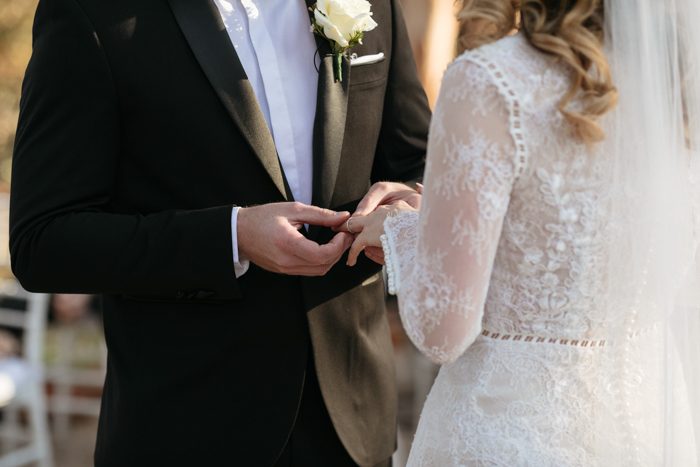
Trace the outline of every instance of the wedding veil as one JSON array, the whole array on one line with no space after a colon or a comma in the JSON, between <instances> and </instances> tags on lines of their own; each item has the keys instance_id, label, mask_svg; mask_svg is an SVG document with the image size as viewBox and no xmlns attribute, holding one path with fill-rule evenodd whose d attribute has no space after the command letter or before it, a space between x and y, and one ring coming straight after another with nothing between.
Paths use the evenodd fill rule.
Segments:
<instances>
[{"instance_id":1,"label":"wedding veil","mask_svg":"<svg viewBox=\"0 0 700 467\"><path fill-rule=\"evenodd\" d=\"M651 425L630 433L645 433L645 453L620 452L604 440L600 442L601 459L613 459L612 465L697 465L700 460L700 272L698 268L698 176L700 167L700 0L605 0L606 34L605 48L620 97L619 106L605 118L604 126L608 136L602 146L603 152L610 160L611 193L607 241L607 264L600 265L604 293L598 304L611 315L608 339L616 362L601 364L601 371L610 373L601 381L614 381L606 390L610 397L609 413L600 418L628 419L630 424L642 420Z\"/></svg>"}]
</instances>

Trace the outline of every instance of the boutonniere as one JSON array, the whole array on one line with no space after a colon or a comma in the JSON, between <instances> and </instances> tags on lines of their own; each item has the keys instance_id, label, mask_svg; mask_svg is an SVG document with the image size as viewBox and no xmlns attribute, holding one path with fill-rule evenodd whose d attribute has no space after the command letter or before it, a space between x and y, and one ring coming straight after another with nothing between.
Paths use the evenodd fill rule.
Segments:
<instances>
[{"instance_id":1,"label":"boutonniere","mask_svg":"<svg viewBox=\"0 0 700 467\"><path fill-rule=\"evenodd\" d=\"M312 24L311 28L312 32L324 38L330 42L332 52L334 60L334 76L336 81L342 81L342 57L346 55L349 50L355 46L362 43L364 33L372 30L377 27L377 23L372 19L371 4L365 0L318 0L310 9L313 13Z\"/></svg>"}]
</instances>

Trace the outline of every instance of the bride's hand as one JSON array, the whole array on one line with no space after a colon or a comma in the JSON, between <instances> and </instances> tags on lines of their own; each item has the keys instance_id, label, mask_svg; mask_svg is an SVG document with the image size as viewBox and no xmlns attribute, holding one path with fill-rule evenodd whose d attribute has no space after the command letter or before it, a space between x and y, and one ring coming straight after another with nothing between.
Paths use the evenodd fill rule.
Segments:
<instances>
[{"instance_id":1,"label":"bride's hand","mask_svg":"<svg viewBox=\"0 0 700 467\"><path fill-rule=\"evenodd\" d=\"M347 266L354 266L360 253L368 247L376 247L381 248L381 242L380 238L384 231L383 225L386 218L391 215L400 211L409 210L417 210L405 202L399 202L395 204L380 206L371 213L365 216L358 216L352 217L349 221L352 231L356 236L354 241L350 249L347 262Z\"/></svg>"}]
</instances>

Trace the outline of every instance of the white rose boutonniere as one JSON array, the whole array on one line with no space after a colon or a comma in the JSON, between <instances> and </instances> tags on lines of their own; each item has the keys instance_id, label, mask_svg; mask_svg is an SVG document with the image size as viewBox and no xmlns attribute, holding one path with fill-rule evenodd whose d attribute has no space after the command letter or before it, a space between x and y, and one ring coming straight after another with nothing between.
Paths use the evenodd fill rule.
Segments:
<instances>
[{"instance_id":1,"label":"white rose boutonniere","mask_svg":"<svg viewBox=\"0 0 700 467\"><path fill-rule=\"evenodd\" d=\"M377 23L372 19L371 4L366 0L318 0L316 4L309 9L313 12L312 31L330 42L334 58L334 73L336 81L342 81L342 57L353 47L362 43L364 33L372 30L377 27Z\"/></svg>"}]
</instances>

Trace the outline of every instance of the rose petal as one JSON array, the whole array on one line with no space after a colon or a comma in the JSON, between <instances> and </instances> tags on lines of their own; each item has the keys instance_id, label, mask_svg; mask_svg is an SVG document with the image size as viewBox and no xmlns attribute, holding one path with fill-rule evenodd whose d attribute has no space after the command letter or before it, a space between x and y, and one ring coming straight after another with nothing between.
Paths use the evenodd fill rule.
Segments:
<instances>
[{"instance_id":1,"label":"rose petal","mask_svg":"<svg viewBox=\"0 0 700 467\"><path fill-rule=\"evenodd\" d=\"M324 15L328 15L329 0L317 0L316 7L319 11L321 11Z\"/></svg>"},{"instance_id":2,"label":"rose petal","mask_svg":"<svg viewBox=\"0 0 700 467\"><path fill-rule=\"evenodd\" d=\"M345 12L351 16L357 16L363 14L369 14L371 10L371 6L369 2L365 0L344 0L343 5Z\"/></svg>"},{"instance_id":3,"label":"rose petal","mask_svg":"<svg viewBox=\"0 0 700 467\"><path fill-rule=\"evenodd\" d=\"M357 19L353 17L343 14L337 14L330 18L332 23L336 26L346 40L349 41L357 30Z\"/></svg>"},{"instance_id":4,"label":"rose petal","mask_svg":"<svg viewBox=\"0 0 700 467\"><path fill-rule=\"evenodd\" d=\"M370 31L377 27L377 23L372 19L371 6L369 2L365 0L318 0L316 9L314 13L316 21L323 30L326 37L331 40L336 42L340 48L345 48L349 46L349 42L361 32Z\"/></svg>"},{"instance_id":5,"label":"rose petal","mask_svg":"<svg viewBox=\"0 0 700 467\"><path fill-rule=\"evenodd\" d=\"M372 18L370 15L366 15L358 22L358 26L356 31L360 31L367 32L375 29L378 25Z\"/></svg>"},{"instance_id":6,"label":"rose petal","mask_svg":"<svg viewBox=\"0 0 700 467\"><path fill-rule=\"evenodd\" d=\"M314 13L314 15L316 22L323 30L325 36L329 39L336 42L340 47L348 47L349 43L348 41L341 32L338 27L319 11L317 9Z\"/></svg>"}]
</instances>

